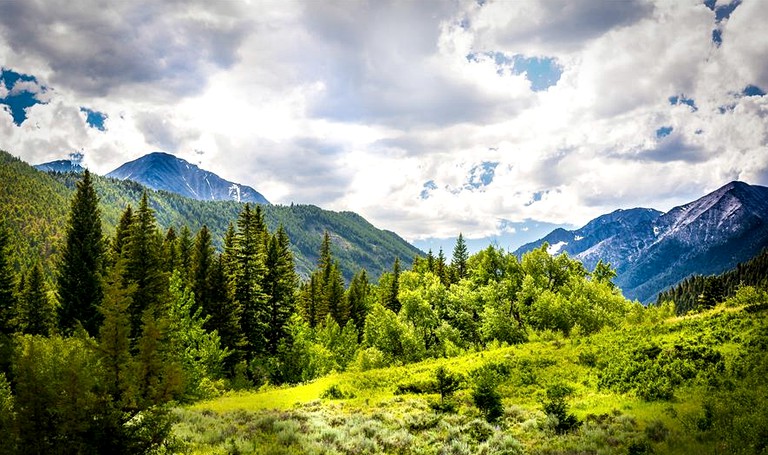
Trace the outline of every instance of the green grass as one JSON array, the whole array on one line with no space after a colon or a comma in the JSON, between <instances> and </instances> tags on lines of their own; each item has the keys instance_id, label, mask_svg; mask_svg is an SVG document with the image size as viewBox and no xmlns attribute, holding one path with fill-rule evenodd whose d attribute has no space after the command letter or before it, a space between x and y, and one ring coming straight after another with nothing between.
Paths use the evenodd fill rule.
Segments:
<instances>
[{"instance_id":1,"label":"green grass","mask_svg":"<svg viewBox=\"0 0 768 455\"><path fill-rule=\"evenodd\" d=\"M692 374L686 366L709 348L721 356L723 365L730 365L745 349L744 343L766 326L765 314L752 314L736 309L718 309L699 315L669 319L656 324L630 326L585 337L565 338L548 334L533 335L531 341L521 345L491 349L446 359L433 359L414 364L367 371L331 374L307 384L249 392L235 392L179 410L180 421L175 432L192 453L360 453L457 454L525 453L533 454L592 453L712 453L712 447L696 434L695 421L702 412L702 401L710 393L709 382L725 373L699 366ZM667 371L682 375L667 399L646 401L633 388L622 394L610 387L599 387L601 375L609 374L611 366L628 359L642 345L659 347L657 360L667 355L692 356L693 360L674 361ZM503 398L504 415L493 425L486 424L471 399L473 371L484 365L492 365L498 375L498 389ZM464 377L461 388L452 399L456 413L442 413L432 410L440 395L432 393L395 394L399 386L412 386L407 390L416 390L434 380L434 371L441 366ZM581 423L577 431L557 435L551 419L542 410L548 386L566 383L574 392L568 399L569 409ZM334 385L345 399L323 399L323 393Z\"/></svg>"}]
</instances>

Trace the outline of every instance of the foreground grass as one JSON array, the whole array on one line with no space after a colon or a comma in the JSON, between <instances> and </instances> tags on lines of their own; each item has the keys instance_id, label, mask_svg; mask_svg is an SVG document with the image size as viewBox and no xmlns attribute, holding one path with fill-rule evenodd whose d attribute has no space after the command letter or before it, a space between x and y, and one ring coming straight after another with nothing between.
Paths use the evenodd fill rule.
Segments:
<instances>
[{"instance_id":1,"label":"foreground grass","mask_svg":"<svg viewBox=\"0 0 768 455\"><path fill-rule=\"evenodd\" d=\"M447 359L434 359L411 365L367 371L332 374L307 384L249 392L235 392L176 411L180 419L174 434L193 453L321 454L428 454L681 453L718 453L717 447L697 435L703 400L724 369L738 357L752 332L765 329L765 313L753 314L738 310L720 309L692 317L668 319L657 324L632 326L587 337L562 338L553 334L536 334L530 342L517 346L496 348ZM664 352L692 353L693 359L704 354L714 358L712 372L681 369L686 363L674 364L673 378L681 377L673 387L663 380L633 383L631 377L609 387L605 378L631 353L646 345ZM485 364L499 371L498 389L503 398L504 415L489 425L472 402L472 372ZM435 371L440 365L464 377L461 388L452 399L454 412L435 411L439 395L424 393L397 394L398 389L416 390L433 380ZM574 391L567 402L580 423L577 429L564 433L557 432L557 420L543 412L546 388L554 384L565 384ZM343 394L344 399L322 398L332 386Z\"/></svg>"}]
</instances>

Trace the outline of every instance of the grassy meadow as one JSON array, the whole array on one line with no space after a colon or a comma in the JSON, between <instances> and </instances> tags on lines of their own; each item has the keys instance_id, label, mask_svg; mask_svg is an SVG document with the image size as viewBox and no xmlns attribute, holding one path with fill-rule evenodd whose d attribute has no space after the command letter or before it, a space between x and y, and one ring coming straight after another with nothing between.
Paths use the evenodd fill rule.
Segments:
<instances>
[{"instance_id":1,"label":"grassy meadow","mask_svg":"<svg viewBox=\"0 0 768 455\"><path fill-rule=\"evenodd\" d=\"M330 374L307 384L276 388L267 386L256 392L231 392L218 398L175 409L179 420L174 429L176 441L188 453L319 454L522 454L761 453L760 439L766 430L765 386L752 387L750 382L766 370L764 357L768 336L765 312L721 306L703 313L633 324L587 336L574 333L568 338L553 332L531 333L529 342L512 346L494 346L487 350L397 367ZM473 391L481 375L491 376L504 408L501 416L489 421L473 402ZM443 402L434 387L436 370L442 366L460 379L458 389ZM549 390L565 390L562 413L545 412ZM576 418L569 429L560 424L568 414ZM728 427L740 424L736 414L745 420L742 428Z\"/></svg>"}]
</instances>

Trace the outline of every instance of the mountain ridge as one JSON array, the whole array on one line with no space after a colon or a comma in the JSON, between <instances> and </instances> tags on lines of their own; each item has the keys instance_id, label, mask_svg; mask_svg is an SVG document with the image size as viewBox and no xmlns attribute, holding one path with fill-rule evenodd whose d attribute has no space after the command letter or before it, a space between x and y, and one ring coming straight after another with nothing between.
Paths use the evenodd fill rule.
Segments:
<instances>
[{"instance_id":1,"label":"mountain ridge","mask_svg":"<svg viewBox=\"0 0 768 455\"><path fill-rule=\"evenodd\" d=\"M651 209L639 208L615 211L592 220L583 227L572 231L554 231L537 241L522 246L514 252L518 256L547 242L552 254L566 253L582 261L589 270L600 260L610 262L617 272L616 282L628 298L634 298L648 304L663 290L676 284L689 275L720 273L752 257L768 244L768 188L734 181L696 200L673 208L665 213ZM559 245L553 252L552 245Z\"/></svg>"},{"instance_id":2,"label":"mountain ridge","mask_svg":"<svg viewBox=\"0 0 768 455\"><path fill-rule=\"evenodd\" d=\"M164 190L197 200L233 200L237 202L248 202L262 204L271 204L261 193L249 186L236 183L225 179L212 172L200 168L196 165L174 155L163 152L153 152L131 161L127 162L105 175L122 180L131 180L155 190Z\"/></svg>"}]
</instances>

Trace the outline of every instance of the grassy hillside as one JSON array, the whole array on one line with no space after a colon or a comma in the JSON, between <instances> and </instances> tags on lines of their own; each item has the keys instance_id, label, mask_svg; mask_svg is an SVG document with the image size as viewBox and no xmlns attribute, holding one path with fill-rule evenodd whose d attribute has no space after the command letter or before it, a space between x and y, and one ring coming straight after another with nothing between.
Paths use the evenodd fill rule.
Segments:
<instances>
[{"instance_id":1,"label":"grassy hillside","mask_svg":"<svg viewBox=\"0 0 768 455\"><path fill-rule=\"evenodd\" d=\"M316 264L324 231L328 229L332 239L334 257L339 260L344 277L348 280L361 268L365 268L374 278L391 268L396 256L409 265L414 257L423 254L394 233L378 229L356 214L349 212L332 212L309 205L261 205L269 228L274 231L279 224L283 224L291 240L298 272L305 277ZM5 217L14 236L12 243L19 259L16 268L27 267L40 257L47 264L54 264L58 253L58 242L62 239L71 195L80 176L73 174L45 174L0 150L0 177L3 183L0 189L0 219ZM186 223L194 234L204 223L211 231L216 245L220 246L228 224L235 221L244 204L231 201L196 201L171 193L149 191L149 197L159 225L163 229L173 226L177 230ZM129 203L136 209L144 187L136 183L94 176L94 185L100 198L102 215L106 235L112 235L120 215Z\"/></svg>"},{"instance_id":2,"label":"grassy hillside","mask_svg":"<svg viewBox=\"0 0 768 455\"><path fill-rule=\"evenodd\" d=\"M550 333L537 334L525 344L392 368L334 374L296 387L232 394L177 410L180 420L175 429L176 436L191 453L353 454L360 453L436 454L693 453L765 453L768 442L768 387L763 380L768 370L768 328L765 293L746 307L720 307L689 317L668 317L661 308L648 310L642 322L628 322L619 330L604 331L592 336L566 338ZM471 398L480 377L489 375L502 397L503 413L495 423L487 423ZM462 378L459 390L447 401L454 410L440 411L440 396L434 392L435 372L441 365ZM562 393L560 420L553 411L558 389ZM568 430L560 424L572 413L576 420Z\"/></svg>"}]
</instances>

